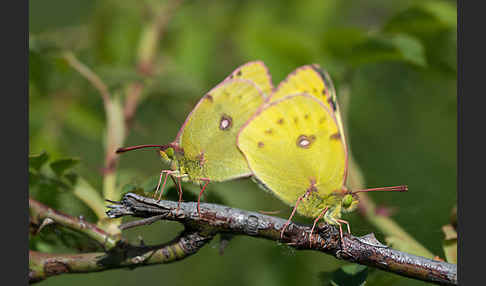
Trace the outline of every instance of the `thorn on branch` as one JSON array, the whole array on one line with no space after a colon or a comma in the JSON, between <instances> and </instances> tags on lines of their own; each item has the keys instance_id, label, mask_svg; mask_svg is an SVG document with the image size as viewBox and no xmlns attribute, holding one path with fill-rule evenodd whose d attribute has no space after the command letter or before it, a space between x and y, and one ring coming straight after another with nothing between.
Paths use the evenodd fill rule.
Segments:
<instances>
[{"instance_id":1,"label":"thorn on branch","mask_svg":"<svg viewBox=\"0 0 486 286\"><path fill-rule=\"evenodd\" d=\"M125 230L131 228L144 225L149 225L155 222L164 218L164 215L157 215L159 216L155 216L147 218L129 222L123 224L118 227L122 230Z\"/></svg>"},{"instance_id":2,"label":"thorn on branch","mask_svg":"<svg viewBox=\"0 0 486 286\"><path fill-rule=\"evenodd\" d=\"M42 229L46 226L55 223L53 222L55 221L50 218L45 218L42 222L38 229L37 230L35 234L36 234L36 235L40 233Z\"/></svg>"}]
</instances>

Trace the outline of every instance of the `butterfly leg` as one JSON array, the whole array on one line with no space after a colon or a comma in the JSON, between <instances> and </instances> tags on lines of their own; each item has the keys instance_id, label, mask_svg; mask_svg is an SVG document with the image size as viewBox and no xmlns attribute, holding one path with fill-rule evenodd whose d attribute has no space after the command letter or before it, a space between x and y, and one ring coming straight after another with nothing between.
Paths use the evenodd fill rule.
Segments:
<instances>
[{"instance_id":1,"label":"butterfly leg","mask_svg":"<svg viewBox=\"0 0 486 286\"><path fill-rule=\"evenodd\" d=\"M349 234L351 234L350 227L349 223L347 221L339 219L336 219L337 222L343 223L347 225L347 229Z\"/></svg>"},{"instance_id":2,"label":"butterfly leg","mask_svg":"<svg viewBox=\"0 0 486 286\"><path fill-rule=\"evenodd\" d=\"M160 189L160 194L157 200L158 203L161 200L162 194L166 184L167 178L172 172L169 170L163 170L160 175L157 187L153 197L154 199L156 196ZM166 175L164 181L161 188L160 187L162 179L162 177L165 172Z\"/></svg>"},{"instance_id":3,"label":"butterfly leg","mask_svg":"<svg viewBox=\"0 0 486 286\"><path fill-rule=\"evenodd\" d=\"M178 191L179 195L178 206L176 211L178 212L180 208L180 204L182 201L182 194L181 179L182 176L178 175L176 176L177 178L177 183L176 180L173 178L175 177L171 175L171 178L173 182L177 187L178 185Z\"/></svg>"},{"instance_id":4,"label":"butterfly leg","mask_svg":"<svg viewBox=\"0 0 486 286\"><path fill-rule=\"evenodd\" d=\"M328 211L329 207L326 207L319 215L314 221L309 237L309 242L311 248L312 246L312 234L317 223L320 218Z\"/></svg>"},{"instance_id":5,"label":"butterfly leg","mask_svg":"<svg viewBox=\"0 0 486 286\"><path fill-rule=\"evenodd\" d=\"M285 224L284 225L281 231L280 237L282 240L283 236L283 235L286 229L290 223L292 218L294 215L300 202L307 196L307 193L299 197L298 198L291 214L289 218Z\"/></svg>"},{"instance_id":6,"label":"butterfly leg","mask_svg":"<svg viewBox=\"0 0 486 286\"><path fill-rule=\"evenodd\" d=\"M201 190L199 195L198 198L197 206L198 216L200 216L200 200L203 193L208 184L209 184L210 180L211 179L205 178L201 178L200 180L205 182L204 186L201 186Z\"/></svg>"},{"instance_id":7,"label":"butterfly leg","mask_svg":"<svg viewBox=\"0 0 486 286\"><path fill-rule=\"evenodd\" d=\"M340 237L343 250L347 249L346 248L343 237L342 225L340 224L342 223L346 224L348 229L348 232L351 233L350 231L350 227L348 222L344 220L338 219L335 220L338 222L340 234Z\"/></svg>"},{"instance_id":8,"label":"butterfly leg","mask_svg":"<svg viewBox=\"0 0 486 286\"><path fill-rule=\"evenodd\" d=\"M285 224L284 225L281 231L280 236L281 240L283 237L283 235L286 229L290 223L291 221L291 219L294 215L298 205L302 199L302 197L299 197L289 218Z\"/></svg>"},{"instance_id":9,"label":"butterfly leg","mask_svg":"<svg viewBox=\"0 0 486 286\"><path fill-rule=\"evenodd\" d=\"M301 201L312 193L315 189L311 187L312 188L307 189L305 193L301 196L299 196L297 200L293 210L289 218L285 224L281 231L281 235L280 236L282 240L283 236L283 235L286 229L290 223L291 221L291 219L294 215L300 202Z\"/></svg>"}]
</instances>

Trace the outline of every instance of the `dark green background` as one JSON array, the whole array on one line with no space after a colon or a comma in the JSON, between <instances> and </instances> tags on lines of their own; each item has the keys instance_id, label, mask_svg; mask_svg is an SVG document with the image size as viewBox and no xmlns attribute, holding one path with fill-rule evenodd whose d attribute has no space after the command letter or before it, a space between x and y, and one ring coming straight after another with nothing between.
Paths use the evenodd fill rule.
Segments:
<instances>
[{"instance_id":1,"label":"dark green background","mask_svg":"<svg viewBox=\"0 0 486 286\"><path fill-rule=\"evenodd\" d=\"M348 115L345 122L348 129L350 146L369 187L408 184L409 193L370 193L375 202L394 208L393 218L408 232L433 253L443 257L441 227L449 222L450 211L456 202L456 114L456 22L455 1L347 1L185 1L170 22L161 40L157 58L158 73L139 106L133 128L126 145L170 142L197 100L239 65L251 60L262 59L269 67L275 85L298 66L316 62L329 71L338 91L349 89ZM135 79L136 51L145 17L142 3L149 5L158 1L87 1L29 1L30 52L29 57L29 117L30 153L46 150L53 157L78 157L82 160L76 170L97 188L101 190L105 118L100 96L91 85L56 56L56 50L72 50L80 60L93 69L109 86L112 93L122 92L129 82ZM230 243L223 256L219 256L217 239L194 256L176 263L129 270L117 270L90 274L64 275L47 279L39 285L191 285L322 285L322 277L344 264L329 256L305 251L298 252L273 242L246 237L236 237ZM220 195L227 205L250 210L282 210L280 216L287 217L291 210L271 195L262 191L249 179L210 185L208 191ZM119 167L119 184L140 184L158 175L163 165L154 152L140 151L123 155ZM142 234L147 244L170 240L183 227L166 222L130 230L125 233L131 240ZM71 194L62 193L56 200L59 208L71 214L94 218ZM373 270L370 285L419 285L424 283ZM344 218L350 220L353 233L358 236L374 231L381 240L382 235L354 212ZM309 221L298 216L300 222Z\"/></svg>"}]
</instances>

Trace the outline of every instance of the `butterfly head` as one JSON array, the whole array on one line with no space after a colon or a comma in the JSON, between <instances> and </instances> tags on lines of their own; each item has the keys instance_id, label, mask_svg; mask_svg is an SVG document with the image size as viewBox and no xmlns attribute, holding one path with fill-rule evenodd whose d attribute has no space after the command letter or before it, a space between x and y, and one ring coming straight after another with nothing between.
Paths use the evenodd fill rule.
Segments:
<instances>
[{"instance_id":1,"label":"butterfly head","mask_svg":"<svg viewBox=\"0 0 486 286\"><path fill-rule=\"evenodd\" d=\"M173 148L171 147L168 148L164 150L160 149L159 152L160 155L163 160L164 161L170 164L175 160L175 152Z\"/></svg>"},{"instance_id":2,"label":"butterfly head","mask_svg":"<svg viewBox=\"0 0 486 286\"><path fill-rule=\"evenodd\" d=\"M355 210L359 202L359 199L357 195L352 193L348 193L344 195L341 201L342 210L346 213Z\"/></svg>"},{"instance_id":3,"label":"butterfly head","mask_svg":"<svg viewBox=\"0 0 486 286\"><path fill-rule=\"evenodd\" d=\"M179 168L181 158L185 155L182 148L175 144L169 144L168 146L164 146L159 149L159 153L163 161L169 164L170 168L173 170L178 170Z\"/></svg>"}]
</instances>

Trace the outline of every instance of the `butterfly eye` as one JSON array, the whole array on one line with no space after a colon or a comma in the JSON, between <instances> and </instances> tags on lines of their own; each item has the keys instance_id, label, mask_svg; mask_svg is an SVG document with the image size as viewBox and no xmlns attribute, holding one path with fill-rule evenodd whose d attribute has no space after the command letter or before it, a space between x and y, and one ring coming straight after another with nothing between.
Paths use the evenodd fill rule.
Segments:
<instances>
[{"instance_id":1,"label":"butterfly eye","mask_svg":"<svg viewBox=\"0 0 486 286\"><path fill-rule=\"evenodd\" d=\"M342 201L342 206L346 209L350 207L353 202L353 198L352 195L348 194L346 195L345 195Z\"/></svg>"},{"instance_id":2,"label":"butterfly eye","mask_svg":"<svg viewBox=\"0 0 486 286\"><path fill-rule=\"evenodd\" d=\"M163 151L161 149L159 152L162 158L166 160L174 160L174 157L175 153L173 148L167 148L167 149Z\"/></svg>"}]
</instances>

